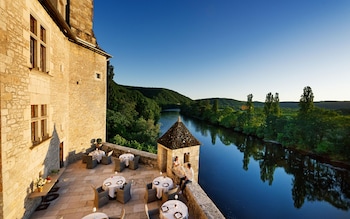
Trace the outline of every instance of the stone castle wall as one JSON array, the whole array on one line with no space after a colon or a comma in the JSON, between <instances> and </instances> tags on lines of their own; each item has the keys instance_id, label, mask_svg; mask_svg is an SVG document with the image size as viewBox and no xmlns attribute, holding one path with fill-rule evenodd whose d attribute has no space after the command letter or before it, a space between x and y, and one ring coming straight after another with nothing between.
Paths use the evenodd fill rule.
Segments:
<instances>
[{"instance_id":1,"label":"stone castle wall","mask_svg":"<svg viewBox=\"0 0 350 219\"><path fill-rule=\"evenodd\" d=\"M41 198L30 199L29 195L35 188L34 183L40 175L47 176L52 169L58 169L60 165L60 152L59 145L63 143L63 160L65 164L74 159L77 154L89 147L91 138L105 138L106 86L106 57L80 46L68 39L38 1L34 0L19 0L15 1L0 1L0 85L1 97L0 112L1 116L0 129L0 218L28 218L40 202ZM48 63L47 72L43 72L30 68L30 31L29 26L31 13L47 29L47 51ZM48 104L48 128L49 138L34 147L31 141L31 104ZM87 29L92 29L92 19L90 25ZM88 16L82 20L88 20ZM81 1L87 3L92 1Z\"/></svg>"},{"instance_id":2,"label":"stone castle wall","mask_svg":"<svg viewBox=\"0 0 350 219\"><path fill-rule=\"evenodd\" d=\"M72 29L76 36L83 40L93 44L96 44L96 40L94 35L93 32L93 0L86 0L82 1L69 1L71 2L70 9L70 24Z\"/></svg>"},{"instance_id":3,"label":"stone castle wall","mask_svg":"<svg viewBox=\"0 0 350 219\"><path fill-rule=\"evenodd\" d=\"M74 155L86 151L81 149L89 148L91 139L101 138L105 141L106 131L106 84L106 59L95 53L92 53L87 49L82 48L75 44L70 47L71 64L69 68L70 75L68 84L70 93L70 97L68 107L70 123L68 127L69 133L68 138L74 143L70 145L70 152L75 152ZM100 78L97 78L96 74L100 74Z\"/></svg>"}]
</instances>

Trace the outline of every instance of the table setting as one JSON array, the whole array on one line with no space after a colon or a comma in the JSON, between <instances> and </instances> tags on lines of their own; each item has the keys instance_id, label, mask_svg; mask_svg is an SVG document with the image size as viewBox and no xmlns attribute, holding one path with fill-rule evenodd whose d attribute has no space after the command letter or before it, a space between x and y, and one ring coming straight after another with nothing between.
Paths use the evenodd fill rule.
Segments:
<instances>
[{"instance_id":1,"label":"table setting","mask_svg":"<svg viewBox=\"0 0 350 219\"><path fill-rule=\"evenodd\" d=\"M88 155L93 157L93 159L97 160L99 163L104 155L105 157L105 152L103 150L99 150L97 149L93 151L88 154Z\"/></svg>"},{"instance_id":2,"label":"table setting","mask_svg":"<svg viewBox=\"0 0 350 219\"><path fill-rule=\"evenodd\" d=\"M125 177L119 175L115 175L110 177L106 179L105 179L102 185L102 189L105 190L109 189L109 195L111 198L115 198L115 192L117 189L122 187L126 181Z\"/></svg>"},{"instance_id":3,"label":"table setting","mask_svg":"<svg viewBox=\"0 0 350 219\"><path fill-rule=\"evenodd\" d=\"M188 208L182 201L176 200L167 200L160 208L160 218L163 219L187 219L188 217Z\"/></svg>"},{"instance_id":4,"label":"table setting","mask_svg":"<svg viewBox=\"0 0 350 219\"><path fill-rule=\"evenodd\" d=\"M124 162L126 166L129 166L129 161L133 160L134 158L134 154L130 153L127 153L120 155L119 158L122 162Z\"/></svg>"},{"instance_id":5,"label":"table setting","mask_svg":"<svg viewBox=\"0 0 350 219\"><path fill-rule=\"evenodd\" d=\"M173 188L173 182L171 178L163 176L159 176L154 179L152 183L152 188L156 188L157 192L157 193L156 197L160 199L162 197L162 193L165 192L166 192L170 189Z\"/></svg>"}]
</instances>

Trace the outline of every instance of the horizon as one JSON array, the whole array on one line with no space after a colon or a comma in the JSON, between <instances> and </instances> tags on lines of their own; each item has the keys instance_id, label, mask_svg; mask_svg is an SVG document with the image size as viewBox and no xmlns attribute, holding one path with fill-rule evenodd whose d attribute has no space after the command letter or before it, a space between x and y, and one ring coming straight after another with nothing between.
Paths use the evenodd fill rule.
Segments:
<instances>
[{"instance_id":1,"label":"horizon","mask_svg":"<svg viewBox=\"0 0 350 219\"><path fill-rule=\"evenodd\" d=\"M347 26L350 22L350 1L342 0L337 1L321 0L295 0L285 1L271 0L262 2L258 0L243 1L223 0L189 0L152 0L148 1L136 0L123 1L107 0L104 1L94 1L94 24L93 29L99 46L114 57L110 61L114 68L116 82L127 86L164 88L175 91L191 99L224 98L245 101L249 94L253 94L253 101L264 102L268 93L279 94L280 102L298 102L305 86L311 87L315 102L326 101L350 101L348 83L350 79L350 30Z\"/></svg>"}]
</instances>

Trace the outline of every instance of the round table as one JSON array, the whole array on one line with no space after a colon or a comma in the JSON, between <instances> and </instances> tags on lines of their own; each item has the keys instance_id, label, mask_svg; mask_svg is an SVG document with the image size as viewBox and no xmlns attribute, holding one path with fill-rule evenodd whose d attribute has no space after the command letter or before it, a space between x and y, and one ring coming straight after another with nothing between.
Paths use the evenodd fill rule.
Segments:
<instances>
[{"instance_id":1,"label":"round table","mask_svg":"<svg viewBox=\"0 0 350 219\"><path fill-rule=\"evenodd\" d=\"M106 213L99 212L96 212L92 213L83 217L82 219L107 219L109 218L108 215L104 214Z\"/></svg>"},{"instance_id":2,"label":"round table","mask_svg":"<svg viewBox=\"0 0 350 219\"><path fill-rule=\"evenodd\" d=\"M160 209L160 218L163 219L184 219L188 218L188 208L182 201L176 200L169 200L164 203L163 204Z\"/></svg>"},{"instance_id":3,"label":"round table","mask_svg":"<svg viewBox=\"0 0 350 219\"><path fill-rule=\"evenodd\" d=\"M117 188L121 188L126 181L126 180L123 176L119 176L117 175L108 178L104 180L102 187L102 189L107 190L108 188L109 192L109 196L112 198L116 197L115 196L115 190L116 192Z\"/></svg>"},{"instance_id":4,"label":"round table","mask_svg":"<svg viewBox=\"0 0 350 219\"><path fill-rule=\"evenodd\" d=\"M152 188L156 188L157 192L157 197L160 199L162 196L162 192L166 192L170 189L173 188L173 182L171 178L162 176L159 176L154 179L152 183Z\"/></svg>"},{"instance_id":5,"label":"round table","mask_svg":"<svg viewBox=\"0 0 350 219\"><path fill-rule=\"evenodd\" d=\"M129 166L129 161L134 159L134 154L128 153L127 153L120 155L119 158L122 162L125 162L125 165L128 166Z\"/></svg>"}]
</instances>

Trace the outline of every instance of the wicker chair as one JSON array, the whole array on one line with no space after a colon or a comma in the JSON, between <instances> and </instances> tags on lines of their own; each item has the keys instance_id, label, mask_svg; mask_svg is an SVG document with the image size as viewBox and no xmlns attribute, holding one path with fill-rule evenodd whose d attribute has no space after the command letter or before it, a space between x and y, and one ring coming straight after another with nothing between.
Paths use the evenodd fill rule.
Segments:
<instances>
[{"instance_id":1,"label":"wicker chair","mask_svg":"<svg viewBox=\"0 0 350 219\"><path fill-rule=\"evenodd\" d=\"M93 157L89 155L88 157L87 155L86 162L86 167L87 169L91 169L95 168L98 164L97 160L95 159L93 159Z\"/></svg>"},{"instance_id":2,"label":"wicker chair","mask_svg":"<svg viewBox=\"0 0 350 219\"><path fill-rule=\"evenodd\" d=\"M145 204L145 212L147 216L148 219L159 219L160 217L160 213L158 208L153 209L149 210L147 204Z\"/></svg>"},{"instance_id":3,"label":"wicker chair","mask_svg":"<svg viewBox=\"0 0 350 219\"><path fill-rule=\"evenodd\" d=\"M163 203L169 200L173 200L175 199L175 195L177 194L178 189L176 186L175 188L168 190L170 191L164 192L162 194L162 203Z\"/></svg>"},{"instance_id":4,"label":"wicker chair","mask_svg":"<svg viewBox=\"0 0 350 219\"><path fill-rule=\"evenodd\" d=\"M108 190L103 190L101 186L97 188L91 185L91 186L94 191L95 196L94 199L94 207L99 208L100 208L109 202Z\"/></svg>"},{"instance_id":5,"label":"wicker chair","mask_svg":"<svg viewBox=\"0 0 350 219\"><path fill-rule=\"evenodd\" d=\"M113 158L115 165L115 171L122 172L126 167L125 163L119 160L121 159L118 158Z\"/></svg>"},{"instance_id":6,"label":"wicker chair","mask_svg":"<svg viewBox=\"0 0 350 219\"><path fill-rule=\"evenodd\" d=\"M113 151L110 151L107 155L102 157L101 162L101 164L108 165L108 164L112 163L112 157Z\"/></svg>"},{"instance_id":7,"label":"wicker chair","mask_svg":"<svg viewBox=\"0 0 350 219\"><path fill-rule=\"evenodd\" d=\"M130 183L126 183L123 188L118 188L117 191L116 199L117 201L122 203L124 204L128 202L131 198L131 183L129 182Z\"/></svg>"},{"instance_id":8,"label":"wicker chair","mask_svg":"<svg viewBox=\"0 0 350 219\"><path fill-rule=\"evenodd\" d=\"M145 202L145 203L149 203L155 201L159 200L158 199L156 195L157 193L157 191L154 187L152 190L152 183L148 183L147 185L146 183L146 189L144 198Z\"/></svg>"},{"instance_id":9,"label":"wicker chair","mask_svg":"<svg viewBox=\"0 0 350 219\"><path fill-rule=\"evenodd\" d=\"M82 154L82 163L86 163L90 152L91 152L96 149L94 148L96 147L91 147L87 149L86 148L86 152Z\"/></svg>"},{"instance_id":10,"label":"wicker chair","mask_svg":"<svg viewBox=\"0 0 350 219\"><path fill-rule=\"evenodd\" d=\"M138 155L136 156L135 156L133 160L129 161L129 168L133 170L136 170L138 167L140 156Z\"/></svg>"}]
</instances>

